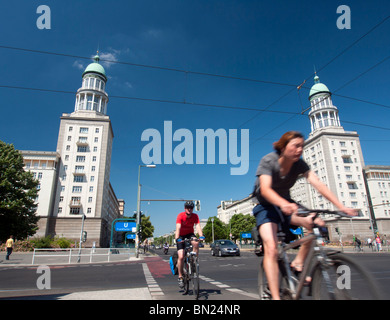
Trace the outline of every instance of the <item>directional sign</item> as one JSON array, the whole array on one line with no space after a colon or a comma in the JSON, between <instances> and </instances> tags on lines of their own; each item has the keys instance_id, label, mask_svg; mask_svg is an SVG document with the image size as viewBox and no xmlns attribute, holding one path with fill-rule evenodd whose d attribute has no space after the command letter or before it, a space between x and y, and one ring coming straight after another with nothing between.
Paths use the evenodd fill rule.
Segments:
<instances>
[{"instance_id":1,"label":"directional sign","mask_svg":"<svg viewBox=\"0 0 390 320\"><path fill-rule=\"evenodd\" d=\"M136 223L134 222L125 222L119 221L115 223L115 231L122 232L128 232L128 231L132 232L136 232Z\"/></svg>"},{"instance_id":2,"label":"directional sign","mask_svg":"<svg viewBox=\"0 0 390 320\"><path fill-rule=\"evenodd\" d=\"M247 238L248 239L252 238L252 236L250 232L248 233L242 233L241 236L243 239Z\"/></svg>"},{"instance_id":3,"label":"directional sign","mask_svg":"<svg viewBox=\"0 0 390 320\"><path fill-rule=\"evenodd\" d=\"M126 238L129 239L135 239L136 238L136 234L134 233L130 233L126 235Z\"/></svg>"}]
</instances>

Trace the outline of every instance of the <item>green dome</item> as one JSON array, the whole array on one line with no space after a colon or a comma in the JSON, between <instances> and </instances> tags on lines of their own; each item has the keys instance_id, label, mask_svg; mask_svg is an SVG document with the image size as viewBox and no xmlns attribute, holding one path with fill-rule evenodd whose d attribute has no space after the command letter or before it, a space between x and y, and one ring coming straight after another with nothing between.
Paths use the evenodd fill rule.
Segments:
<instances>
[{"instance_id":1,"label":"green dome","mask_svg":"<svg viewBox=\"0 0 390 320\"><path fill-rule=\"evenodd\" d=\"M90 73L97 73L103 76L105 80L106 81L107 81L107 77L104 69L102 65L97 62L100 60L98 55L97 54L94 58L95 62L88 65L82 75L84 77L85 74Z\"/></svg>"},{"instance_id":2,"label":"green dome","mask_svg":"<svg viewBox=\"0 0 390 320\"><path fill-rule=\"evenodd\" d=\"M312 99L314 95L322 93L332 94L331 93L326 85L322 83L320 83L319 77L316 75L314 79L315 83L310 90L309 99L310 100Z\"/></svg>"}]
</instances>

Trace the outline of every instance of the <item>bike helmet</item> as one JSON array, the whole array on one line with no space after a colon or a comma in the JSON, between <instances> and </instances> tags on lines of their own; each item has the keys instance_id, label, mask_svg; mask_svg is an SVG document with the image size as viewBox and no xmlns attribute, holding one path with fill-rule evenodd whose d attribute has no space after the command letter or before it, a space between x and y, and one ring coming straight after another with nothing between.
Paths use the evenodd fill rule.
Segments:
<instances>
[{"instance_id":1,"label":"bike helmet","mask_svg":"<svg viewBox=\"0 0 390 320\"><path fill-rule=\"evenodd\" d=\"M194 202L192 201L186 201L184 205L184 208L192 208L193 210L194 206Z\"/></svg>"}]
</instances>

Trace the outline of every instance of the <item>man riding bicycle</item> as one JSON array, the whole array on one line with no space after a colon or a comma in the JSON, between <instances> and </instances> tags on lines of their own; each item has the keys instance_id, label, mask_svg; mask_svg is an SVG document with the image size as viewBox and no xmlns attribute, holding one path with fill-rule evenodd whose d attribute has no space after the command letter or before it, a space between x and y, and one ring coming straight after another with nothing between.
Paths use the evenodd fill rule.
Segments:
<instances>
[{"instance_id":1,"label":"man riding bicycle","mask_svg":"<svg viewBox=\"0 0 390 320\"><path fill-rule=\"evenodd\" d=\"M178 256L177 264L178 270L178 278L179 286L182 290L184 287L183 276L184 256L185 242L182 240L186 239L190 239L195 236L194 231L194 227L196 228L196 232L198 233L200 238L204 238L200 224L199 218L197 214L193 213L194 205L193 201L187 201L184 206L185 211L180 213L177 217L176 222L176 229L175 236L177 244ZM199 252L199 247L198 242L192 241L193 250L198 254Z\"/></svg>"}]
</instances>

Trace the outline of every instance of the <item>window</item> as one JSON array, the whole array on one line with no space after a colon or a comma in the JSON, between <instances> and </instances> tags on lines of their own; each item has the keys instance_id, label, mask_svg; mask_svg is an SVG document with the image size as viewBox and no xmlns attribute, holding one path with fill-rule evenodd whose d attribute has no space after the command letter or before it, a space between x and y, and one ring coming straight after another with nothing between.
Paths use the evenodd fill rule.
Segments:
<instances>
[{"instance_id":1,"label":"window","mask_svg":"<svg viewBox=\"0 0 390 320\"><path fill-rule=\"evenodd\" d=\"M85 156L77 156L76 158L76 162L85 162Z\"/></svg>"},{"instance_id":2,"label":"window","mask_svg":"<svg viewBox=\"0 0 390 320\"><path fill-rule=\"evenodd\" d=\"M80 186L73 186L72 191L74 193L81 193L82 191L82 187Z\"/></svg>"},{"instance_id":3,"label":"window","mask_svg":"<svg viewBox=\"0 0 390 320\"><path fill-rule=\"evenodd\" d=\"M91 203L93 198L92 197L88 197L88 203Z\"/></svg>"},{"instance_id":4,"label":"window","mask_svg":"<svg viewBox=\"0 0 390 320\"><path fill-rule=\"evenodd\" d=\"M95 133L99 133L99 128L96 128L95 131Z\"/></svg>"},{"instance_id":5,"label":"window","mask_svg":"<svg viewBox=\"0 0 390 320\"><path fill-rule=\"evenodd\" d=\"M91 213L91 208L87 208L87 213Z\"/></svg>"},{"instance_id":6,"label":"window","mask_svg":"<svg viewBox=\"0 0 390 320\"><path fill-rule=\"evenodd\" d=\"M87 147L85 146L78 146L77 151L78 152L87 152Z\"/></svg>"},{"instance_id":7,"label":"window","mask_svg":"<svg viewBox=\"0 0 390 320\"><path fill-rule=\"evenodd\" d=\"M84 173L84 166L75 166L75 172L78 173Z\"/></svg>"},{"instance_id":8,"label":"window","mask_svg":"<svg viewBox=\"0 0 390 320\"><path fill-rule=\"evenodd\" d=\"M73 207L71 208L70 209L70 214L80 214L80 208L76 207L77 208Z\"/></svg>"},{"instance_id":9,"label":"window","mask_svg":"<svg viewBox=\"0 0 390 320\"><path fill-rule=\"evenodd\" d=\"M75 177L74 175L74 179L73 182L83 182L84 178L83 176L76 175Z\"/></svg>"},{"instance_id":10,"label":"window","mask_svg":"<svg viewBox=\"0 0 390 320\"><path fill-rule=\"evenodd\" d=\"M89 192L93 192L94 188L95 187L91 186L89 188Z\"/></svg>"},{"instance_id":11,"label":"window","mask_svg":"<svg viewBox=\"0 0 390 320\"><path fill-rule=\"evenodd\" d=\"M93 157L92 161L95 162L96 162L96 158L97 160L96 156L93 156Z\"/></svg>"},{"instance_id":12,"label":"window","mask_svg":"<svg viewBox=\"0 0 390 320\"><path fill-rule=\"evenodd\" d=\"M81 126L79 133L83 133L84 134L88 133L88 128L82 127Z\"/></svg>"}]
</instances>

